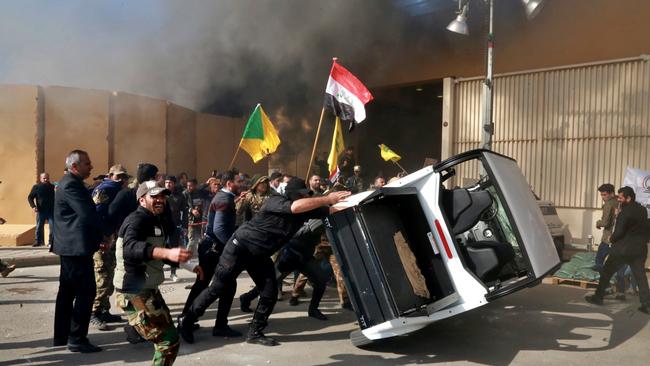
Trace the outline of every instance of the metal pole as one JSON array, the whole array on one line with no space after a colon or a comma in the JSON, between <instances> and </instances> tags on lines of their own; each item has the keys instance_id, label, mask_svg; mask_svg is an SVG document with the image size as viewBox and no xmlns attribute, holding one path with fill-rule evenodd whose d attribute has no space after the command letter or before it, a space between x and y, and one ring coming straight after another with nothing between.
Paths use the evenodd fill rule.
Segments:
<instances>
[{"instance_id":1,"label":"metal pole","mask_svg":"<svg viewBox=\"0 0 650 366\"><path fill-rule=\"evenodd\" d=\"M494 125L492 121L493 93L493 50L494 46L493 23L493 0L487 0L489 5L489 31L487 39L487 67L486 78L483 87L483 106L482 125L483 129L482 140L482 147L488 150L492 148L492 139L494 131Z\"/></svg>"}]
</instances>

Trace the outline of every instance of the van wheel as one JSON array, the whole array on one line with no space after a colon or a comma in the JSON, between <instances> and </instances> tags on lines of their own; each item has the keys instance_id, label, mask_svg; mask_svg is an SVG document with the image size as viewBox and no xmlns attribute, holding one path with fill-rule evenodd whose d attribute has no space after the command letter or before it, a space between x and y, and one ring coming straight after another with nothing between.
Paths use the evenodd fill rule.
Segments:
<instances>
[{"instance_id":1,"label":"van wheel","mask_svg":"<svg viewBox=\"0 0 650 366\"><path fill-rule=\"evenodd\" d=\"M362 348L363 347L369 345L373 343L373 341L369 339L359 330L355 330L351 332L350 333L350 340L352 344L356 347Z\"/></svg>"}]
</instances>

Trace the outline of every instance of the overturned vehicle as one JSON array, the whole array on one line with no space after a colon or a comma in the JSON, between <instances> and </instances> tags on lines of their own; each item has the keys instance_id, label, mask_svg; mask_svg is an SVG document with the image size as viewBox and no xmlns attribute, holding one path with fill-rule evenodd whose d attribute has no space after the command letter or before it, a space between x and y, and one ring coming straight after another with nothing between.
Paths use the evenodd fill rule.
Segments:
<instances>
[{"instance_id":1,"label":"overturned vehicle","mask_svg":"<svg viewBox=\"0 0 650 366\"><path fill-rule=\"evenodd\" d=\"M325 222L329 238L345 277L345 283L361 329L350 334L353 345L362 346L377 340L407 334L436 321L462 313L519 290L539 284L544 276L556 269L560 262L555 246L529 186L514 159L486 150L474 150L453 157L433 167L426 167L376 191L360 193L339 204L347 207L328 217Z\"/></svg>"}]
</instances>

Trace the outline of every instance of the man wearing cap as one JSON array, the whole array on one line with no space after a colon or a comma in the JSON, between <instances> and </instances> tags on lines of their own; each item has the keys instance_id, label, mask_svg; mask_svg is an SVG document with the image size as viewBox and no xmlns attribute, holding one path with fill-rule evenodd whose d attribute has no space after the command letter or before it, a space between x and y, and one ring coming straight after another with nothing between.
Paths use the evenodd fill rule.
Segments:
<instances>
[{"instance_id":1,"label":"man wearing cap","mask_svg":"<svg viewBox=\"0 0 650 366\"><path fill-rule=\"evenodd\" d=\"M106 177L92 192L92 198L102 223L102 234L109 239L106 246L100 246L100 248L93 256L96 288L96 294L93 306L90 324L95 328L102 331L110 329L106 323L120 322L123 319L117 315L110 314L110 303L109 298L114 293L113 281L113 277L115 269L115 251L113 243L114 235L118 229L108 213L108 208L117 195L124 187L129 177L126 170L119 163L111 167Z\"/></svg>"},{"instance_id":2,"label":"man wearing cap","mask_svg":"<svg viewBox=\"0 0 650 366\"><path fill-rule=\"evenodd\" d=\"M236 279L242 271L246 270L255 283L260 292L260 298L249 329L246 341L250 343L271 346L279 344L273 339L265 336L262 332L277 300L278 290L274 265L270 257L292 237L307 220L314 218L323 218L329 214L330 210L329 206L341 201L351 194L347 192L337 192L321 197L310 197L304 180L294 177L287 184L284 195L272 195L262 207L257 216L240 227L228 241L221 256L211 283L196 299L180 323L179 329L183 339L191 344L194 340L192 330L194 323L216 299L236 288Z\"/></svg>"},{"instance_id":3,"label":"man wearing cap","mask_svg":"<svg viewBox=\"0 0 650 366\"><path fill-rule=\"evenodd\" d=\"M166 201L170 191L157 185L155 181L147 181L139 185L136 194L140 206L125 219L119 231L116 246L117 265L114 279L114 283L117 293L117 304L127 315L129 324L144 338L154 343L153 365L172 365L179 351L179 338L168 308L158 288L164 280L163 263L168 262L182 263L191 259L191 252L183 248L166 248L167 229L172 225L167 223L164 214Z\"/></svg>"}]
</instances>

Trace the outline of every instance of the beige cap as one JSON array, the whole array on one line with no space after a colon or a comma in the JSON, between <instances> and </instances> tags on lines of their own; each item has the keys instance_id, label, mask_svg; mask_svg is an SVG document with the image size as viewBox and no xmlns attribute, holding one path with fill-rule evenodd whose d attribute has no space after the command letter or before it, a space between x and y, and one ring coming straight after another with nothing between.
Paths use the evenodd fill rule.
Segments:
<instances>
[{"instance_id":1,"label":"beige cap","mask_svg":"<svg viewBox=\"0 0 650 366\"><path fill-rule=\"evenodd\" d=\"M111 174L116 175L127 174L127 172L120 163L115 165L111 166L108 173L109 175Z\"/></svg>"}]
</instances>

